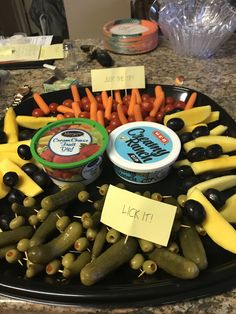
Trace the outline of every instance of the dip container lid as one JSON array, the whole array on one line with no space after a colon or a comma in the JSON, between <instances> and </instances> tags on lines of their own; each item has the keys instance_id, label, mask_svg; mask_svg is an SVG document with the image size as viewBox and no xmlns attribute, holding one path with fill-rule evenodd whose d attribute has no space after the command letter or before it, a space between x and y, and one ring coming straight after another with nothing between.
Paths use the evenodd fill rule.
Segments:
<instances>
[{"instance_id":1,"label":"dip container lid","mask_svg":"<svg viewBox=\"0 0 236 314\"><path fill-rule=\"evenodd\" d=\"M181 143L179 138L174 131L164 125L153 122L133 122L121 126L112 131L109 136L109 142L107 148L107 152L110 159L115 165L123 169L130 171L143 173L152 171L166 167L169 167L177 158L180 152L181 147Z\"/></svg>"},{"instance_id":2,"label":"dip container lid","mask_svg":"<svg viewBox=\"0 0 236 314\"><path fill-rule=\"evenodd\" d=\"M102 155L106 148L108 141L108 134L105 128L100 124L95 121L83 118L68 118L51 123L39 130L32 138L30 147L33 158L44 166L55 169L67 169L82 166ZM53 161L56 155L56 161Z\"/></svg>"}]
</instances>

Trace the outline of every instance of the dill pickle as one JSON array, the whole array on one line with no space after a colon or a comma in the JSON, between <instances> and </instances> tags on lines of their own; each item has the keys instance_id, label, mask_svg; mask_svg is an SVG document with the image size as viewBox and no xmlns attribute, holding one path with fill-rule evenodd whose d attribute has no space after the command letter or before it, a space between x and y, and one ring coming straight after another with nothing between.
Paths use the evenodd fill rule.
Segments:
<instances>
[{"instance_id":1,"label":"dill pickle","mask_svg":"<svg viewBox=\"0 0 236 314\"><path fill-rule=\"evenodd\" d=\"M105 197L103 197L93 202L93 206L96 210L101 211L102 211L105 201Z\"/></svg>"},{"instance_id":2,"label":"dill pickle","mask_svg":"<svg viewBox=\"0 0 236 314\"><path fill-rule=\"evenodd\" d=\"M138 243L135 238L129 237L126 242L123 236L118 242L112 245L108 248L100 255L90 263L89 263L82 269L80 273L80 277L82 284L88 286L92 285L101 280L107 275L121 266L127 262L133 257L136 252L138 248Z\"/></svg>"},{"instance_id":3,"label":"dill pickle","mask_svg":"<svg viewBox=\"0 0 236 314\"><path fill-rule=\"evenodd\" d=\"M63 277L67 278L75 276L80 274L82 268L86 265L91 261L91 253L87 251L84 251L78 256L68 268L64 268L63 273Z\"/></svg>"},{"instance_id":4,"label":"dill pickle","mask_svg":"<svg viewBox=\"0 0 236 314\"><path fill-rule=\"evenodd\" d=\"M29 207L27 207L17 203L12 203L11 208L12 210L15 214L25 216L23 217L27 218L32 215L36 213L34 209L35 208Z\"/></svg>"},{"instance_id":5,"label":"dill pickle","mask_svg":"<svg viewBox=\"0 0 236 314\"><path fill-rule=\"evenodd\" d=\"M148 253L148 255L149 259L153 260L158 266L158 267L162 269L168 273L178 278L185 279L191 279L196 278L199 274L199 269L197 265L195 263L184 257L175 253L170 252L167 248L155 248L152 252Z\"/></svg>"},{"instance_id":6,"label":"dill pickle","mask_svg":"<svg viewBox=\"0 0 236 314\"><path fill-rule=\"evenodd\" d=\"M45 244L42 244L37 246L31 247L28 251L28 258L32 263L46 264L52 260L57 258L65 253L74 243L81 235L83 230L82 229L82 225L78 222L72 222L60 235Z\"/></svg>"},{"instance_id":7,"label":"dill pickle","mask_svg":"<svg viewBox=\"0 0 236 314\"><path fill-rule=\"evenodd\" d=\"M27 277L25 278L31 278L35 276L39 273L43 271L44 269L45 271L45 265L41 264L28 263L28 264L25 276Z\"/></svg>"},{"instance_id":8,"label":"dill pickle","mask_svg":"<svg viewBox=\"0 0 236 314\"><path fill-rule=\"evenodd\" d=\"M93 244L92 251L92 259L94 259L100 255L106 242L107 229L105 225L102 225L99 231L98 232Z\"/></svg>"},{"instance_id":9,"label":"dill pickle","mask_svg":"<svg viewBox=\"0 0 236 314\"><path fill-rule=\"evenodd\" d=\"M13 230L1 232L0 237L0 248L11 244L16 244L20 240L23 238L27 238L31 237L34 232L34 228L31 226L21 226Z\"/></svg>"},{"instance_id":10,"label":"dill pickle","mask_svg":"<svg viewBox=\"0 0 236 314\"><path fill-rule=\"evenodd\" d=\"M56 228L56 223L58 219L58 216L63 216L64 214L64 210L60 209L59 209L50 213L47 217L36 230L34 234L30 240L30 247L31 247L44 243L49 236L55 232Z\"/></svg>"},{"instance_id":11,"label":"dill pickle","mask_svg":"<svg viewBox=\"0 0 236 314\"><path fill-rule=\"evenodd\" d=\"M188 228L181 228L179 232L179 240L182 251L184 256L195 263L198 267L201 270L206 269L208 265L207 257L206 254L205 249L202 242L200 237L195 227L188 222L187 222L190 227Z\"/></svg>"},{"instance_id":12,"label":"dill pickle","mask_svg":"<svg viewBox=\"0 0 236 314\"><path fill-rule=\"evenodd\" d=\"M58 192L54 194L47 196L42 199L41 204L42 208L47 209L45 210L51 211L55 210L64 205L66 205L77 198L79 192L85 190L85 185L81 183L74 183L76 184L72 184L65 189L61 190Z\"/></svg>"}]
</instances>

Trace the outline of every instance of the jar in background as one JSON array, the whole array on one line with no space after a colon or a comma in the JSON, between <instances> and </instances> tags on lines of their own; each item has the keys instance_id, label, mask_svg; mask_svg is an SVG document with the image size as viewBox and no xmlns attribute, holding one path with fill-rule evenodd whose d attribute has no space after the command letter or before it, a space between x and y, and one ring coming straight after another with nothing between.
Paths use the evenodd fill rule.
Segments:
<instances>
[{"instance_id":1,"label":"jar in background","mask_svg":"<svg viewBox=\"0 0 236 314\"><path fill-rule=\"evenodd\" d=\"M132 0L131 3L131 18L142 19L149 19L149 14L150 8L154 1L152 0Z\"/></svg>"},{"instance_id":2,"label":"jar in background","mask_svg":"<svg viewBox=\"0 0 236 314\"><path fill-rule=\"evenodd\" d=\"M77 48L74 41L72 40L64 40L63 42L64 60L64 66L65 70L70 71L74 71L78 69L78 59Z\"/></svg>"}]
</instances>

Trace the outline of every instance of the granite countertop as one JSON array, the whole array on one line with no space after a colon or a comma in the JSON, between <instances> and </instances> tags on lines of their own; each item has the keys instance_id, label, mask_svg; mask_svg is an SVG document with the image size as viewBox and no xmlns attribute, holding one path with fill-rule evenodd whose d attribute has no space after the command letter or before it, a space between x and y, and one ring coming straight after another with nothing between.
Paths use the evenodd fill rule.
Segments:
<instances>
[{"instance_id":1,"label":"granite countertop","mask_svg":"<svg viewBox=\"0 0 236 314\"><path fill-rule=\"evenodd\" d=\"M236 120L236 112L235 108L236 98L236 35L235 33L227 43L211 58L202 60L177 56L168 46L167 42L161 38L158 48L151 52L145 54L132 56L124 55L112 54L115 61L115 66L131 66L144 65L146 78L147 83L151 83L168 84L173 85L177 76L184 76L183 86L195 89L209 96L220 105ZM54 305L40 304L32 302L19 300L4 296L0 296L0 313L16 314L19 313L58 313L110 313L114 314L129 313L141 313L145 314L154 313L156 314L163 313L167 314L172 313L213 313L218 314L225 313L236 313L236 289L216 296L202 298L198 300L194 300L156 307L149 306L141 308L136 308L135 304L130 308L118 309L109 307L109 304L104 308L95 307L71 306L67 307ZM40 69L10 70L10 81L0 90L0 116L3 116L5 108L11 104L15 92L18 87L26 84L32 86L32 91L43 92L42 83L50 77L51 73L47 69L41 68ZM75 77L81 85L91 85L90 70L101 67L95 60L82 66L77 72L66 73L69 76ZM88 44L103 45L100 40L85 39L77 40L77 44ZM56 61L56 65L63 70L63 61ZM82 62L85 58L84 53L79 52L79 58Z\"/></svg>"}]
</instances>

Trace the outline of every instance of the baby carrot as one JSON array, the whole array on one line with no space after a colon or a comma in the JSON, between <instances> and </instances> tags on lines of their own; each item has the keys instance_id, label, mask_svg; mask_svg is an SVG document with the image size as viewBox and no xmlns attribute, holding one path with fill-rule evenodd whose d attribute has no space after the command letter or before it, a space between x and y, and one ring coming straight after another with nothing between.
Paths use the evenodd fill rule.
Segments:
<instances>
[{"instance_id":1,"label":"baby carrot","mask_svg":"<svg viewBox=\"0 0 236 314\"><path fill-rule=\"evenodd\" d=\"M185 106L184 110L187 110L193 108L194 105L196 101L197 97L197 92L193 92L190 96Z\"/></svg>"},{"instance_id":2,"label":"baby carrot","mask_svg":"<svg viewBox=\"0 0 236 314\"><path fill-rule=\"evenodd\" d=\"M46 115L48 115L50 112L49 106L48 106L39 93L35 92L34 94L33 92L33 97L36 103L39 107L44 113Z\"/></svg>"},{"instance_id":3,"label":"baby carrot","mask_svg":"<svg viewBox=\"0 0 236 314\"><path fill-rule=\"evenodd\" d=\"M85 88L85 91L88 98L91 104L93 102L97 103L97 102L96 98L90 90L89 88Z\"/></svg>"},{"instance_id":4,"label":"baby carrot","mask_svg":"<svg viewBox=\"0 0 236 314\"><path fill-rule=\"evenodd\" d=\"M75 117L78 118L81 111L80 105L79 102L75 101L73 102L72 103L72 109L74 112Z\"/></svg>"},{"instance_id":5,"label":"baby carrot","mask_svg":"<svg viewBox=\"0 0 236 314\"><path fill-rule=\"evenodd\" d=\"M111 116L113 101L113 100L112 96L109 96L108 99L105 110L105 114L104 115L106 119L110 120Z\"/></svg>"},{"instance_id":6,"label":"baby carrot","mask_svg":"<svg viewBox=\"0 0 236 314\"><path fill-rule=\"evenodd\" d=\"M80 104L80 97L78 89L76 84L72 84L71 87L71 91L73 98L74 102L79 102Z\"/></svg>"},{"instance_id":7,"label":"baby carrot","mask_svg":"<svg viewBox=\"0 0 236 314\"><path fill-rule=\"evenodd\" d=\"M131 96L128 109L128 115L131 116L134 114L134 106L136 103L136 94L135 89L132 89L131 94Z\"/></svg>"},{"instance_id":8,"label":"baby carrot","mask_svg":"<svg viewBox=\"0 0 236 314\"><path fill-rule=\"evenodd\" d=\"M92 101L90 105L90 119L94 121L98 120L97 119L97 102Z\"/></svg>"},{"instance_id":9,"label":"baby carrot","mask_svg":"<svg viewBox=\"0 0 236 314\"><path fill-rule=\"evenodd\" d=\"M57 114L56 118L58 119L56 120L60 120L64 119L64 115L60 113L58 114Z\"/></svg>"},{"instance_id":10,"label":"baby carrot","mask_svg":"<svg viewBox=\"0 0 236 314\"><path fill-rule=\"evenodd\" d=\"M105 126L104 115L104 111L102 110L98 110L97 113L97 122L104 126Z\"/></svg>"},{"instance_id":11,"label":"baby carrot","mask_svg":"<svg viewBox=\"0 0 236 314\"><path fill-rule=\"evenodd\" d=\"M142 99L140 93L138 89L134 89L136 96L136 102L137 104L141 104L142 103Z\"/></svg>"},{"instance_id":12,"label":"baby carrot","mask_svg":"<svg viewBox=\"0 0 236 314\"><path fill-rule=\"evenodd\" d=\"M102 91L101 93L102 103L105 110L106 106L108 100L108 96L107 91Z\"/></svg>"},{"instance_id":13,"label":"baby carrot","mask_svg":"<svg viewBox=\"0 0 236 314\"><path fill-rule=\"evenodd\" d=\"M120 95L120 90L115 90L114 93L114 97L116 101L116 102L121 104L122 102L121 93Z\"/></svg>"},{"instance_id":14,"label":"baby carrot","mask_svg":"<svg viewBox=\"0 0 236 314\"><path fill-rule=\"evenodd\" d=\"M68 107L64 105L58 105L57 107L57 111L61 113L68 113L69 112L74 114L74 110L73 109Z\"/></svg>"},{"instance_id":15,"label":"baby carrot","mask_svg":"<svg viewBox=\"0 0 236 314\"><path fill-rule=\"evenodd\" d=\"M128 121L124 113L123 109L123 105L122 103L118 103L117 106L117 111L119 119L121 123L122 124L126 124Z\"/></svg>"},{"instance_id":16,"label":"baby carrot","mask_svg":"<svg viewBox=\"0 0 236 314\"><path fill-rule=\"evenodd\" d=\"M141 108L140 104L135 104L134 107L134 115L135 121L143 121L143 117L142 115Z\"/></svg>"},{"instance_id":17,"label":"baby carrot","mask_svg":"<svg viewBox=\"0 0 236 314\"><path fill-rule=\"evenodd\" d=\"M163 91L161 87L162 86L157 85L155 88L155 99L153 105L153 109L150 111L149 116L151 117L155 117L160 108L164 101L165 96Z\"/></svg>"}]
</instances>

